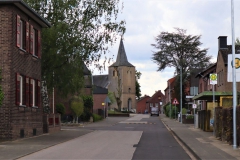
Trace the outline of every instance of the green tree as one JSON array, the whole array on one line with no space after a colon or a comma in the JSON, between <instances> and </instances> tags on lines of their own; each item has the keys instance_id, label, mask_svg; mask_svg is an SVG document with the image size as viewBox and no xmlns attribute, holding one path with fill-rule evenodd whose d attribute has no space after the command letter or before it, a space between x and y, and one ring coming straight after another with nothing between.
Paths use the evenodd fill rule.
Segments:
<instances>
[{"instance_id":1,"label":"green tree","mask_svg":"<svg viewBox=\"0 0 240 160\"><path fill-rule=\"evenodd\" d=\"M201 36L199 35L188 35L186 34L186 30L177 28L175 28L177 32L162 32L155 38L156 44L152 44L152 46L157 50L155 51L154 51L152 59L158 66L158 71L162 71L163 70L167 67L174 67L175 69L175 74L177 74L177 82L179 82L180 68L181 66L182 70L182 78L183 84L182 90L183 96L184 98L185 97L184 93L186 85L187 79L191 73L192 70L201 69L206 68L210 63L211 56L207 55L207 51L208 49L199 47L203 44L200 41ZM180 89L177 91L174 87L176 95L177 94L179 94ZM178 86L180 85L179 83Z\"/></svg>"},{"instance_id":2,"label":"green tree","mask_svg":"<svg viewBox=\"0 0 240 160\"><path fill-rule=\"evenodd\" d=\"M60 114L61 114L61 116L65 114L65 106L61 103L60 103L56 105L56 112Z\"/></svg>"},{"instance_id":3,"label":"green tree","mask_svg":"<svg viewBox=\"0 0 240 160\"><path fill-rule=\"evenodd\" d=\"M111 102L111 104L115 103L116 101L114 95L114 93L112 92L108 92L108 96Z\"/></svg>"},{"instance_id":4,"label":"green tree","mask_svg":"<svg viewBox=\"0 0 240 160\"><path fill-rule=\"evenodd\" d=\"M84 111L82 115L81 116L82 119L85 120L89 120L92 115L93 105L93 100L92 96L85 95L83 96L82 97L84 104Z\"/></svg>"},{"instance_id":5,"label":"green tree","mask_svg":"<svg viewBox=\"0 0 240 160\"><path fill-rule=\"evenodd\" d=\"M63 0L65 1L57 0L25 0L32 7L43 17L51 23L51 28L46 29L42 29L42 78L46 83L48 89L57 88L58 92L66 96L66 95L70 93L74 94L80 90L83 86L83 63L88 64L93 64L100 69L103 67L99 63L100 58L103 57L108 50L108 46L114 44L116 41L117 35L122 35L125 31L125 21L117 21L117 17L119 12L119 0Z\"/></svg>"},{"instance_id":6,"label":"green tree","mask_svg":"<svg viewBox=\"0 0 240 160\"><path fill-rule=\"evenodd\" d=\"M137 69L135 73L136 77L136 98L139 100L141 96L141 91L140 87L141 87L138 81L140 78L142 74L141 72L138 72Z\"/></svg>"},{"instance_id":7,"label":"green tree","mask_svg":"<svg viewBox=\"0 0 240 160\"><path fill-rule=\"evenodd\" d=\"M3 102L4 96L4 95L1 84L0 85L0 107L1 107ZM1 72L2 74L2 70L0 68L0 84L2 80Z\"/></svg>"},{"instance_id":8,"label":"green tree","mask_svg":"<svg viewBox=\"0 0 240 160\"><path fill-rule=\"evenodd\" d=\"M116 92L113 92L114 97L117 103L118 109L118 111L121 111L122 101L121 99L122 95L122 81L120 75L120 70L119 72L118 67L115 67L115 71L117 72L117 85Z\"/></svg>"},{"instance_id":9,"label":"green tree","mask_svg":"<svg viewBox=\"0 0 240 160\"><path fill-rule=\"evenodd\" d=\"M76 96L71 100L70 105L70 107L74 114L74 118L76 123L78 123L78 118L83 114L84 110L84 103L81 97L76 97Z\"/></svg>"}]
</instances>

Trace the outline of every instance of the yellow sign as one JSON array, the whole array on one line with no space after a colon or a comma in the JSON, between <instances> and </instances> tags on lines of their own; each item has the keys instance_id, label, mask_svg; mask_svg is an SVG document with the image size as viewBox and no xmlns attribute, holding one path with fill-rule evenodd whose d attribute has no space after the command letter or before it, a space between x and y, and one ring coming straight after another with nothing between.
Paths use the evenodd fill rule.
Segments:
<instances>
[{"instance_id":1,"label":"yellow sign","mask_svg":"<svg viewBox=\"0 0 240 160\"><path fill-rule=\"evenodd\" d=\"M210 84L217 84L217 74L213 73L214 74L210 74Z\"/></svg>"},{"instance_id":2,"label":"yellow sign","mask_svg":"<svg viewBox=\"0 0 240 160\"><path fill-rule=\"evenodd\" d=\"M236 69L240 68L240 59L239 58L235 58L235 67Z\"/></svg>"}]
</instances>

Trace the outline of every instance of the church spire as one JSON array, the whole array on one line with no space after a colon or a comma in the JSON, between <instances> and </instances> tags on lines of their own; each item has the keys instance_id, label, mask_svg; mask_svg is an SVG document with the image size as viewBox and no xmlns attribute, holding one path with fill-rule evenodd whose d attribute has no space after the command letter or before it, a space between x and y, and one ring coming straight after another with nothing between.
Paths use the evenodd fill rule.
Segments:
<instances>
[{"instance_id":1,"label":"church spire","mask_svg":"<svg viewBox=\"0 0 240 160\"><path fill-rule=\"evenodd\" d=\"M110 66L124 66L135 67L130 63L129 63L127 58L126 53L125 51L123 41L121 36L121 38L120 43L118 51L117 59L115 63Z\"/></svg>"}]
</instances>

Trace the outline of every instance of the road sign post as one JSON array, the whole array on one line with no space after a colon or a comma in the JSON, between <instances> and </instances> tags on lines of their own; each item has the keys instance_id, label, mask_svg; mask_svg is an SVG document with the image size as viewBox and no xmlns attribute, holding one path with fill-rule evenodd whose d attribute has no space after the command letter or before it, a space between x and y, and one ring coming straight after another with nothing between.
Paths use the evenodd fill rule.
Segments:
<instances>
[{"instance_id":1,"label":"road sign post","mask_svg":"<svg viewBox=\"0 0 240 160\"><path fill-rule=\"evenodd\" d=\"M176 118L176 104L180 104L179 103L175 97L172 103L173 104L175 104L175 120Z\"/></svg>"},{"instance_id":2,"label":"road sign post","mask_svg":"<svg viewBox=\"0 0 240 160\"><path fill-rule=\"evenodd\" d=\"M212 88L213 98L213 120L214 122L215 114L214 116L215 112L215 96L214 87L216 83L217 85L217 74L216 73L212 73L211 75L210 73L210 84L212 84ZM215 137L215 127L213 124L213 134Z\"/></svg>"}]
</instances>

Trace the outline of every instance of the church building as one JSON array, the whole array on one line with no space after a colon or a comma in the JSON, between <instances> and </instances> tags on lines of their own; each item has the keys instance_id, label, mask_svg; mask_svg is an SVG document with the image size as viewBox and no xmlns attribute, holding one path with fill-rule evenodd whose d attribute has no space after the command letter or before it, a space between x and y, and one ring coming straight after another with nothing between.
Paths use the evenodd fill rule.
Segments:
<instances>
[{"instance_id":1,"label":"church building","mask_svg":"<svg viewBox=\"0 0 240 160\"><path fill-rule=\"evenodd\" d=\"M135 66L128 62L127 56L125 51L124 46L122 39L121 38L117 57L116 62L109 66L108 79L110 83L108 87L108 91L114 93L118 100L115 103L111 104L111 108L115 108L120 109L120 107L122 111L131 111L132 109L136 109L136 87ZM121 105L118 105L118 101L119 103Z\"/></svg>"}]
</instances>

